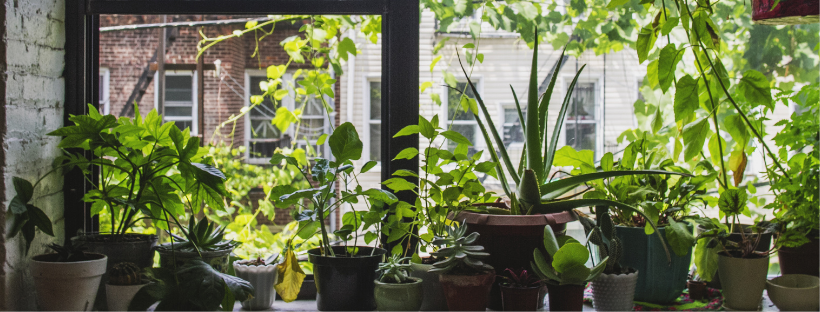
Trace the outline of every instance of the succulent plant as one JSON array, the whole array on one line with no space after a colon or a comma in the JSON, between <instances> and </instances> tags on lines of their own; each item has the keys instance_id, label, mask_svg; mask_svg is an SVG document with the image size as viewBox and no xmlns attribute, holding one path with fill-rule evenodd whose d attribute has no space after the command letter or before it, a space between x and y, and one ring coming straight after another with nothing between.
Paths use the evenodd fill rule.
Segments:
<instances>
[{"instance_id":1,"label":"succulent plant","mask_svg":"<svg viewBox=\"0 0 820 312\"><path fill-rule=\"evenodd\" d=\"M75 262L92 260L94 259L90 257L83 251L86 249L83 244L74 243L74 245L70 242L65 245L51 244L47 246L58 254L58 258L56 262Z\"/></svg>"},{"instance_id":2,"label":"succulent plant","mask_svg":"<svg viewBox=\"0 0 820 312\"><path fill-rule=\"evenodd\" d=\"M174 249L180 251L213 251L229 249L239 245L242 243L231 240L223 240L225 228L214 224L216 222L211 222L205 217L196 222L195 218L191 217L187 231L183 228L184 238L173 234L168 233L173 237L174 241L178 243L173 246Z\"/></svg>"},{"instance_id":3,"label":"succulent plant","mask_svg":"<svg viewBox=\"0 0 820 312\"><path fill-rule=\"evenodd\" d=\"M115 265L108 271L109 279L109 284L114 285L124 286L129 285L137 285L142 284L141 271L139 267L135 264L130 262L122 262Z\"/></svg>"},{"instance_id":4,"label":"succulent plant","mask_svg":"<svg viewBox=\"0 0 820 312\"><path fill-rule=\"evenodd\" d=\"M544 231L544 246L550 258L545 257L541 250L536 248L533 252L533 261L531 265L540 278L550 284L565 285L585 285L599 276L603 271L609 258L605 258L592 268L586 267L586 263L589 258L589 252L585 246L570 236L563 236L558 239L550 226L546 225Z\"/></svg>"},{"instance_id":5,"label":"succulent plant","mask_svg":"<svg viewBox=\"0 0 820 312\"><path fill-rule=\"evenodd\" d=\"M502 283L503 286L519 288L524 288L537 287L542 285L542 281L538 277L537 275L531 273L525 269L521 268L514 270L510 268L505 269L506 276L501 276L504 280Z\"/></svg>"},{"instance_id":6,"label":"succulent plant","mask_svg":"<svg viewBox=\"0 0 820 312\"><path fill-rule=\"evenodd\" d=\"M619 260L623 253L623 247L621 242L616 235L616 230L612 220L606 209L598 207L596 211L600 210L604 213L599 214L594 221L584 216L579 216L579 220L583 227L589 243L598 246L598 251L601 259L608 258L604 272L607 274L620 274L627 273L628 269L620 267Z\"/></svg>"},{"instance_id":7,"label":"succulent plant","mask_svg":"<svg viewBox=\"0 0 820 312\"><path fill-rule=\"evenodd\" d=\"M480 259L488 257L489 253L483 252L485 247L478 245L472 245L479 237L477 231L465 236L467 227L455 225L447 228L447 237L437 237L431 242L436 246L446 246L436 252L431 253L431 255L440 259L444 259L434 264L429 272L433 273L450 274L466 274L489 271L493 270L493 266L483 263Z\"/></svg>"},{"instance_id":8,"label":"succulent plant","mask_svg":"<svg viewBox=\"0 0 820 312\"><path fill-rule=\"evenodd\" d=\"M401 263L411 258L409 257L400 258L398 254L394 254L383 263L379 264L377 271L379 274L379 281L385 283L405 283L412 278L409 277L410 263Z\"/></svg>"}]
</instances>

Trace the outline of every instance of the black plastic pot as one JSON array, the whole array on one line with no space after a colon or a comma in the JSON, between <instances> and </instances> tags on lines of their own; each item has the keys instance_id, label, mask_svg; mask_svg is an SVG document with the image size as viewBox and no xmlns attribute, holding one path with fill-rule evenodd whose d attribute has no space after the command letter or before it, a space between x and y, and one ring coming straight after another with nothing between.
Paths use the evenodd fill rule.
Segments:
<instances>
[{"instance_id":1,"label":"black plastic pot","mask_svg":"<svg viewBox=\"0 0 820 312\"><path fill-rule=\"evenodd\" d=\"M331 247L336 257L322 255L319 247L308 251L309 260L313 265L313 269L317 292L316 301L318 310L325 311L370 311L376 308L374 296L375 285L373 281L377 278L377 268L387 251L380 248L366 247L358 247L358 253L355 257L349 255L344 246Z\"/></svg>"}]
</instances>

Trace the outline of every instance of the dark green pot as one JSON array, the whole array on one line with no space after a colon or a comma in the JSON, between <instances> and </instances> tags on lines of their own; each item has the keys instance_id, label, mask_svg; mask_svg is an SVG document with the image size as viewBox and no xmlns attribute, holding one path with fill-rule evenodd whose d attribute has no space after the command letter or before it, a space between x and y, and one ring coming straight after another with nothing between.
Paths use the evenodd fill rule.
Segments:
<instances>
[{"instance_id":1,"label":"dark green pot","mask_svg":"<svg viewBox=\"0 0 820 312\"><path fill-rule=\"evenodd\" d=\"M172 251L170 243L168 243L159 245L154 248L160 256L160 267L173 268L174 258L178 266L183 265L185 261L193 258L200 257L198 253L194 252L176 251L175 256ZM229 258L233 248L215 251L205 251L201 252L202 260L221 273L226 273L231 266L230 263Z\"/></svg>"},{"instance_id":2,"label":"dark green pot","mask_svg":"<svg viewBox=\"0 0 820 312\"><path fill-rule=\"evenodd\" d=\"M424 293L422 285L422 279L415 278L411 278L413 281L409 283L398 284L390 283L384 283L376 280L374 294L377 310L382 311L419 311L421 306Z\"/></svg>"},{"instance_id":3,"label":"dark green pot","mask_svg":"<svg viewBox=\"0 0 820 312\"><path fill-rule=\"evenodd\" d=\"M692 258L692 251L682 257L677 256L671 249L669 251L672 259L671 264L669 263L657 233L650 235L645 234L644 228L617 226L616 234L622 243L624 252L619 263L623 266L633 268L641 273L638 278L634 299L635 301L659 304L666 304L675 301L685 289L690 265ZM659 227L660 234L665 238L665 227ZM688 223L687 228L692 230L693 226Z\"/></svg>"}]
</instances>

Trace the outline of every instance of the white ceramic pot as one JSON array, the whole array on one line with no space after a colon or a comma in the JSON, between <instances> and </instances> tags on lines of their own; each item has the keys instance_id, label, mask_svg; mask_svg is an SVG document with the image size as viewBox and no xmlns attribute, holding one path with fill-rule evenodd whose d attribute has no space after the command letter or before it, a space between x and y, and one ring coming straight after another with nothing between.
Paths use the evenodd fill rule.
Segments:
<instances>
[{"instance_id":1,"label":"white ceramic pot","mask_svg":"<svg viewBox=\"0 0 820 312\"><path fill-rule=\"evenodd\" d=\"M820 279L816 276L800 274L787 274L767 281L767 290L770 300L782 311L816 311L820 310Z\"/></svg>"},{"instance_id":2,"label":"white ceramic pot","mask_svg":"<svg viewBox=\"0 0 820 312\"><path fill-rule=\"evenodd\" d=\"M254 265L246 265L244 259L233 263L236 276L249 282L255 288L255 293L252 299L241 302L242 307L247 310L265 310L272 309L272 305L274 301L276 294L274 287L278 277L278 264Z\"/></svg>"},{"instance_id":3,"label":"white ceramic pot","mask_svg":"<svg viewBox=\"0 0 820 312\"><path fill-rule=\"evenodd\" d=\"M600 274L598 278L591 282L593 299L593 305L597 311L632 311L635 291L638 279L638 271L627 274Z\"/></svg>"},{"instance_id":4,"label":"white ceramic pot","mask_svg":"<svg viewBox=\"0 0 820 312\"><path fill-rule=\"evenodd\" d=\"M101 254L91 253L85 253L95 260L72 262L54 262L57 258L57 254L46 254L33 257L30 268L35 287L38 309L52 311L56 310L69 311L91 311L93 307L102 276L106 271L107 257Z\"/></svg>"},{"instance_id":5,"label":"white ceramic pot","mask_svg":"<svg viewBox=\"0 0 820 312\"><path fill-rule=\"evenodd\" d=\"M116 285L106 284L107 307L109 311L128 311L128 308L132 300L138 291L145 286L149 284L147 283L136 285Z\"/></svg>"}]
</instances>

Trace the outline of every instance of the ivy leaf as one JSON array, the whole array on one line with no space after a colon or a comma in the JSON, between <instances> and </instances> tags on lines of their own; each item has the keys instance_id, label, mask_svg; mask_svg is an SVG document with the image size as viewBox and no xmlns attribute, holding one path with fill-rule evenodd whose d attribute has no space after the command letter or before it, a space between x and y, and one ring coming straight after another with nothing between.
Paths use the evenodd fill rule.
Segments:
<instances>
[{"instance_id":1,"label":"ivy leaf","mask_svg":"<svg viewBox=\"0 0 820 312\"><path fill-rule=\"evenodd\" d=\"M703 150L704 144L709 133L709 128L708 119L704 117L692 123L688 124L684 127L682 135L684 143L684 160L687 161L691 160L697 156Z\"/></svg>"},{"instance_id":2,"label":"ivy leaf","mask_svg":"<svg viewBox=\"0 0 820 312\"><path fill-rule=\"evenodd\" d=\"M349 122L345 122L345 123L336 128L330 138L329 143L332 155L336 158L336 163L343 163L348 160L359 160L361 157L363 145L353 124Z\"/></svg>"},{"instance_id":3,"label":"ivy leaf","mask_svg":"<svg viewBox=\"0 0 820 312\"><path fill-rule=\"evenodd\" d=\"M688 121L695 113L699 106L698 87L697 81L687 74L677 81L674 102L675 122ZM688 156L687 159L691 159Z\"/></svg>"},{"instance_id":4,"label":"ivy leaf","mask_svg":"<svg viewBox=\"0 0 820 312\"><path fill-rule=\"evenodd\" d=\"M771 111L773 111L775 104L772 97L769 81L763 74L755 70L748 70L743 74L738 87L740 92L743 93L749 103L754 107L761 105L763 105Z\"/></svg>"},{"instance_id":5,"label":"ivy leaf","mask_svg":"<svg viewBox=\"0 0 820 312\"><path fill-rule=\"evenodd\" d=\"M677 50L675 44L669 44L663 48L660 53L658 68L658 78L660 87L665 94L674 81L676 68L683 56L682 52Z\"/></svg>"},{"instance_id":6,"label":"ivy leaf","mask_svg":"<svg viewBox=\"0 0 820 312\"><path fill-rule=\"evenodd\" d=\"M272 124L278 128L281 132L285 132L290 125L298 120L294 113L289 110L286 107L282 106L278 108L274 117L271 121Z\"/></svg>"}]
</instances>

